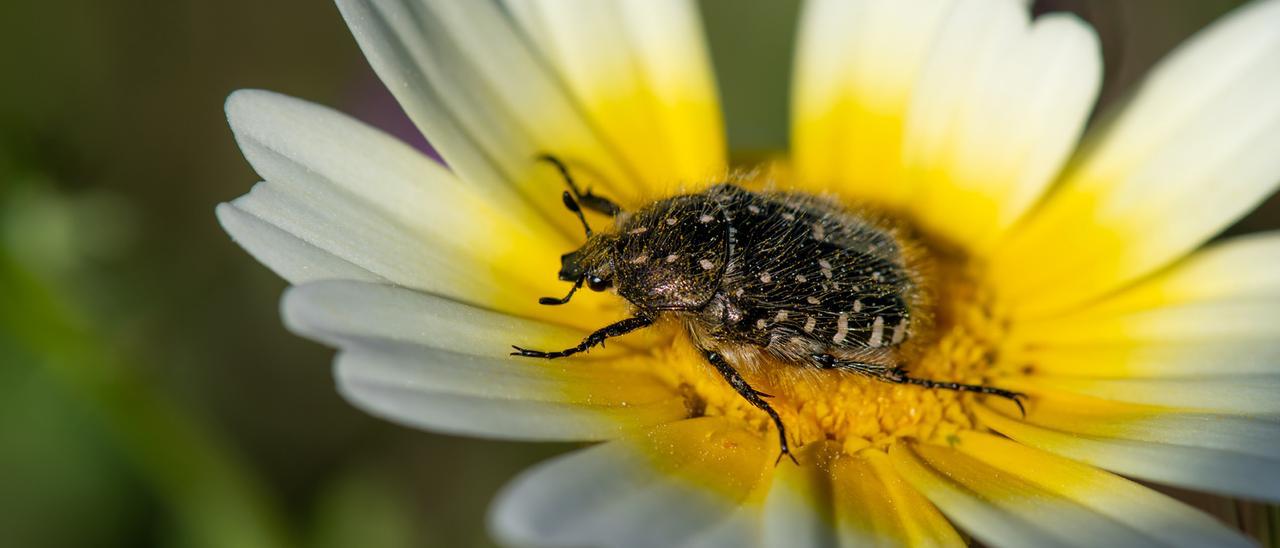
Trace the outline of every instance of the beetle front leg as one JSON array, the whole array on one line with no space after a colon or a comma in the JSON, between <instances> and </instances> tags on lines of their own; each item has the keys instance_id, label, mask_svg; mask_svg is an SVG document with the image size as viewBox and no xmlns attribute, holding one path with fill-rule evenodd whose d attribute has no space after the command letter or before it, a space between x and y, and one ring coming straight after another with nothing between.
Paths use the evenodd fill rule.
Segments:
<instances>
[{"instance_id":1,"label":"beetle front leg","mask_svg":"<svg viewBox=\"0 0 1280 548\"><path fill-rule=\"evenodd\" d=\"M633 317L611 324L592 333L576 346L558 351L547 352L527 349L513 345L515 352L509 354L515 356L554 359L568 356L585 351L597 345L602 345L606 339L623 335L635 330L652 325L653 320L645 317Z\"/></svg>"},{"instance_id":2,"label":"beetle front leg","mask_svg":"<svg viewBox=\"0 0 1280 548\"><path fill-rule=\"evenodd\" d=\"M565 163L556 156L549 154L541 154L537 159L548 163L555 167L567 184L578 202L586 209L612 217L622 212L622 208L609 199L592 193L590 189L585 192L581 192L571 175Z\"/></svg>"},{"instance_id":3,"label":"beetle front leg","mask_svg":"<svg viewBox=\"0 0 1280 548\"><path fill-rule=\"evenodd\" d=\"M703 349L704 356L710 362L737 393L754 406L764 411L772 420L777 428L780 445L780 452L774 464L776 465L784 455L791 459L794 464L799 464L789 448L785 427L779 415L765 399L770 396L751 387L736 369L725 360L723 356L716 352Z\"/></svg>"}]
</instances>

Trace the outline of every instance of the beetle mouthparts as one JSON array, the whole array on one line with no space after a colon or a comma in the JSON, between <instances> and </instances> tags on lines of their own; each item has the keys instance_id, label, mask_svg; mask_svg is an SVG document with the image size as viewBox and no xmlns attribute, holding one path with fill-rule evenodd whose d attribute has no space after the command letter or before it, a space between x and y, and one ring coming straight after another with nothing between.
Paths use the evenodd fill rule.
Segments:
<instances>
[{"instance_id":1,"label":"beetle mouthparts","mask_svg":"<svg viewBox=\"0 0 1280 548\"><path fill-rule=\"evenodd\" d=\"M575 282L579 280L583 277L583 270L582 266L579 262L579 251L574 251L562 255L561 260L562 266L558 276L561 281Z\"/></svg>"}]
</instances>

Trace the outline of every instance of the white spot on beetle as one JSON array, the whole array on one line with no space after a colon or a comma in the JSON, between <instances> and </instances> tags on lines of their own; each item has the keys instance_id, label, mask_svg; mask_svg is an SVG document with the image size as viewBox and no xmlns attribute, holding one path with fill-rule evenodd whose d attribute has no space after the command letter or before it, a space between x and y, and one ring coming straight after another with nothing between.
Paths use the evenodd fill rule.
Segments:
<instances>
[{"instance_id":1,"label":"white spot on beetle","mask_svg":"<svg viewBox=\"0 0 1280 548\"><path fill-rule=\"evenodd\" d=\"M816 326L816 319L812 316L807 316L803 328L806 333L812 332Z\"/></svg>"},{"instance_id":2,"label":"white spot on beetle","mask_svg":"<svg viewBox=\"0 0 1280 548\"><path fill-rule=\"evenodd\" d=\"M628 233L633 235L637 235L645 233L649 230L647 226L642 226L629 230Z\"/></svg>"},{"instance_id":3,"label":"white spot on beetle","mask_svg":"<svg viewBox=\"0 0 1280 548\"><path fill-rule=\"evenodd\" d=\"M761 330L765 329L766 325L766 323L764 319L758 319L755 324L756 328Z\"/></svg>"},{"instance_id":4,"label":"white spot on beetle","mask_svg":"<svg viewBox=\"0 0 1280 548\"><path fill-rule=\"evenodd\" d=\"M857 313L861 311L863 307L862 302L859 300L855 300L853 306L853 310L856 314Z\"/></svg>"},{"instance_id":5,"label":"white spot on beetle","mask_svg":"<svg viewBox=\"0 0 1280 548\"><path fill-rule=\"evenodd\" d=\"M812 235L815 240L825 240L825 228L822 224L815 222L812 226Z\"/></svg>"},{"instance_id":6,"label":"white spot on beetle","mask_svg":"<svg viewBox=\"0 0 1280 548\"><path fill-rule=\"evenodd\" d=\"M877 315L874 321L871 334L868 343L869 346L874 348L879 347L883 344L883 340L885 327L884 317Z\"/></svg>"},{"instance_id":7,"label":"white spot on beetle","mask_svg":"<svg viewBox=\"0 0 1280 548\"><path fill-rule=\"evenodd\" d=\"M665 223L670 226L674 226L678 222L676 218L672 217L669 217L665 219Z\"/></svg>"},{"instance_id":8,"label":"white spot on beetle","mask_svg":"<svg viewBox=\"0 0 1280 548\"><path fill-rule=\"evenodd\" d=\"M820 300L814 296L810 296L806 299L809 304L817 305L820 304Z\"/></svg>"},{"instance_id":9,"label":"white spot on beetle","mask_svg":"<svg viewBox=\"0 0 1280 548\"><path fill-rule=\"evenodd\" d=\"M648 261L650 257L648 254L640 254L630 259L628 262L634 264L639 264Z\"/></svg>"},{"instance_id":10,"label":"white spot on beetle","mask_svg":"<svg viewBox=\"0 0 1280 548\"><path fill-rule=\"evenodd\" d=\"M671 254L665 257L665 262L670 263L677 261L679 259L679 255L677 254Z\"/></svg>"},{"instance_id":11,"label":"white spot on beetle","mask_svg":"<svg viewBox=\"0 0 1280 548\"><path fill-rule=\"evenodd\" d=\"M832 339L833 343L842 343L846 338L848 331L848 314L843 312L838 315L837 324L837 329Z\"/></svg>"},{"instance_id":12,"label":"white spot on beetle","mask_svg":"<svg viewBox=\"0 0 1280 548\"><path fill-rule=\"evenodd\" d=\"M781 216L784 220L790 221L794 221L796 219L795 215L789 212L785 212L781 214Z\"/></svg>"},{"instance_id":13,"label":"white spot on beetle","mask_svg":"<svg viewBox=\"0 0 1280 548\"><path fill-rule=\"evenodd\" d=\"M907 320L903 317L893 329L891 340L892 344L896 345L902 343L906 337L906 332Z\"/></svg>"},{"instance_id":14,"label":"white spot on beetle","mask_svg":"<svg viewBox=\"0 0 1280 548\"><path fill-rule=\"evenodd\" d=\"M748 208L749 212L753 214L758 214L762 211L761 210L758 206L754 205L749 205Z\"/></svg>"},{"instance_id":15,"label":"white spot on beetle","mask_svg":"<svg viewBox=\"0 0 1280 548\"><path fill-rule=\"evenodd\" d=\"M776 313L774 320L775 322L779 322L786 321L789 315L789 312L785 310L781 310Z\"/></svg>"},{"instance_id":16,"label":"white spot on beetle","mask_svg":"<svg viewBox=\"0 0 1280 548\"><path fill-rule=\"evenodd\" d=\"M760 281L764 283L772 283L772 277L769 272L762 272L759 277Z\"/></svg>"},{"instance_id":17,"label":"white spot on beetle","mask_svg":"<svg viewBox=\"0 0 1280 548\"><path fill-rule=\"evenodd\" d=\"M714 217L708 214L703 214L698 218L699 222L704 224L709 223L714 220Z\"/></svg>"},{"instance_id":18,"label":"white spot on beetle","mask_svg":"<svg viewBox=\"0 0 1280 548\"><path fill-rule=\"evenodd\" d=\"M796 275L795 278L794 278L796 282L803 283L807 282L807 277L803 275Z\"/></svg>"},{"instance_id":19,"label":"white spot on beetle","mask_svg":"<svg viewBox=\"0 0 1280 548\"><path fill-rule=\"evenodd\" d=\"M711 270L716 266L709 260L705 259L701 259L699 262L700 267L705 270Z\"/></svg>"}]
</instances>

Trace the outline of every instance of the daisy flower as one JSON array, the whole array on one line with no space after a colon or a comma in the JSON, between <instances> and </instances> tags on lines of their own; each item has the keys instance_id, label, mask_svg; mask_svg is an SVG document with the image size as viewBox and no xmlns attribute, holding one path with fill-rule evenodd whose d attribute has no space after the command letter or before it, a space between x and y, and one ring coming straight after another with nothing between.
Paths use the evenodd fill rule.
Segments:
<instances>
[{"instance_id":1,"label":"daisy flower","mask_svg":"<svg viewBox=\"0 0 1280 548\"><path fill-rule=\"evenodd\" d=\"M1025 418L1011 402L833 373L748 379L771 394L799 463L780 461L774 424L720 378L678 329L647 329L570 359L548 361L509 357L510 345L557 350L628 314L623 300L607 293L581 294L565 307L540 306L537 297L563 294L558 257L582 245L581 229L559 201L564 182L538 155L563 157L583 183L628 208L726 180L729 167L717 97L696 5L686 0L552 1L338 0L339 9L376 72L448 165L439 164L389 136L325 107L263 91L237 91L226 106L239 145L264 182L216 211L223 226L251 254L294 285L283 296L283 319L294 332L340 348L334 373L343 396L372 414L433 431L506 439L600 441L529 470L503 492L490 521L503 542L533 545L959 545L971 539L994 545L1247 545L1244 536L1136 480L1253 499L1280 501L1280 330L1280 235L1270 233L1206 243L1272 193L1280 175L1280 0L1257 1L1216 22L1158 65L1119 110L1085 129L1102 79L1098 38L1085 23L1062 13L1031 19L1023 1L813 0L803 8L792 97L792 148L787 159L740 180L827 195L885 212L922 235L924 251L937 262L933 336L904 367L915 376L1000 387L1027 394Z\"/></svg>"}]
</instances>

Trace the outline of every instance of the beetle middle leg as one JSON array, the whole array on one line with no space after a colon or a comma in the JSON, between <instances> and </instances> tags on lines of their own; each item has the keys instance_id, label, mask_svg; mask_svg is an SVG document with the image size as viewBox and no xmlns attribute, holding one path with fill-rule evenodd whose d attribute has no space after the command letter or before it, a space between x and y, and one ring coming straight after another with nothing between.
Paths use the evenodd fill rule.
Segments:
<instances>
[{"instance_id":1,"label":"beetle middle leg","mask_svg":"<svg viewBox=\"0 0 1280 548\"><path fill-rule=\"evenodd\" d=\"M517 346L511 346L516 350L509 355L517 356L551 359L564 357L585 351L595 346L602 345L606 339L622 335L652 325L653 320L645 317L638 316L619 321L593 332L577 345L563 350L548 352L527 349Z\"/></svg>"},{"instance_id":2,"label":"beetle middle leg","mask_svg":"<svg viewBox=\"0 0 1280 548\"><path fill-rule=\"evenodd\" d=\"M791 459L793 463L799 464L789 449L785 427L779 415L765 399L770 396L751 387L741 375L724 358L720 353L703 349L704 356L717 370L726 381L734 388L737 393L754 406L762 410L769 415L777 428L781 450L775 462L775 466L784 455Z\"/></svg>"},{"instance_id":3,"label":"beetle middle leg","mask_svg":"<svg viewBox=\"0 0 1280 548\"><path fill-rule=\"evenodd\" d=\"M592 193L589 188L585 193L581 192L571 175L566 164L556 156L549 154L540 154L537 159L548 163L557 169L579 203L586 209L612 217L621 212L622 208L609 199Z\"/></svg>"},{"instance_id":4,"label":"beetle middle leg","mask_svg":"<svg viewBox=\"0 0 1280 548\"><path fill-rule=\"evenodd\" d=\"M828 354L819 354L812 357L821 368L846 370L871 377L881 381L899 384L910 384L933 389L942 389L960 392L968 392L996 396L1008 399L1015 403L1024 417L1026 413L1021 398L1027 397L1023 393L982 385L967 384L948 381L938 381L910 376L903 368L871 363L839 359Z\"/></svg>"}]
</instances>

